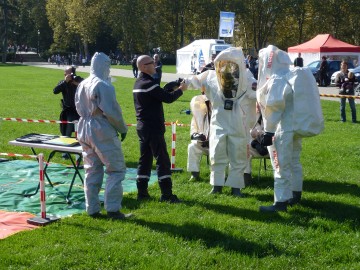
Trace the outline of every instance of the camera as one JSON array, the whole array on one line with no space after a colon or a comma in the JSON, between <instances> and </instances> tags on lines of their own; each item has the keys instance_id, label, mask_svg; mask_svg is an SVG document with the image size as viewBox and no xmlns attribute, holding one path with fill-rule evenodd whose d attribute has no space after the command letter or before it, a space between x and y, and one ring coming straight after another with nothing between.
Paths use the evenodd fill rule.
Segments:
<instances>
[{"instance_id":1,"label":"camera","mask_svg":"<svg viewBox=\"0 0 360 270\"><path fill-rule=\"evenodd\" d=\"M77 74L71 73L71 77L72 81L79 82L81 81L81 77L76 75Z\"/></svg>"}]
</instances>

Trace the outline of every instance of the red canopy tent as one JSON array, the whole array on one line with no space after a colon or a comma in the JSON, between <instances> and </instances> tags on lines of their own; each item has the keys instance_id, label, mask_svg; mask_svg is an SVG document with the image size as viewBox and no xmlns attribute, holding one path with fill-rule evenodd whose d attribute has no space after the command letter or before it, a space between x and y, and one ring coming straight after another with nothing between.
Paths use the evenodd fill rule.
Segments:
<instances>
[{"instance_id":1,"label":"red canopy tent","mask_svg":"<svg viewBox=\"0 0 360 270\"><path fill-rule=\"evenodd\" d=\"M339 40L335 38L329 34L320 34L308 41L299 45L288 48L288 54L293 61L297 56L300 52L304 60L304 65L306 65L313 61L320 60L323 55L330 59L335 59L339 60L344 59L358 63L360 59L360 46L356 46Z\"/></svg>"}]
</instances>

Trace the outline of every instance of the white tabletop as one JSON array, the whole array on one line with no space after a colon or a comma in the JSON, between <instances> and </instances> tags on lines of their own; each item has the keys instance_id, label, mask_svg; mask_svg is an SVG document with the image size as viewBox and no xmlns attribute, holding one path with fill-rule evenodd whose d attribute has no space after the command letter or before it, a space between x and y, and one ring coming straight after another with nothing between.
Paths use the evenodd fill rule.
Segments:
<instances>
[{"instance_id":1,"label":"white tabletop","mask_svg":"<svg viewBox=\"0 0 360 270\"><path fill-rule=\"evenodd\" d=\"M81 154L82 152L82 147L80 146L67 146L55 145L43 143L35 143L21 142L14 140L8 142L11 145L28 147L33 148L47 149L55 151L71 153L77 153Z\"/></svg>"}]
</instances>

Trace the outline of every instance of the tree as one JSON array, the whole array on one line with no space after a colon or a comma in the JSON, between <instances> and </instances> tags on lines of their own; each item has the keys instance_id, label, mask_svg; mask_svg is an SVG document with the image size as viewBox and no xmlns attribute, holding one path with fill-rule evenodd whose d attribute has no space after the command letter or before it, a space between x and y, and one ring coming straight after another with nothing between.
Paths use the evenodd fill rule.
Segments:
<instances>
[{"instance_id":1,"label":"tree","mask_svg":"<svg viewBox=\"0 0 360 270\"><path fill-rule=\"evenodd\" d=\"M53 31L53 36L54 42L51 46L51 50L55 50L66 51L66 49L73 47L72 40L73 36L74 36L71 32L67 30L67 22L69 19L68 15L65 11L64 8L67 4L68 1L64 0L48 0L46 4L46 12L49 24Z\"/></svg>"},{"instance_id":2,"label":"tree","mask_svg":"<svg viewBox=\"0 0 360 270\"><path fill-rule=\"evenodd\" d=\"M244 28L245 30L253 40L253 46L257 53L261 48L266 47L270 40L274 43L276 39L276 26L278 22L284 19L286 15L284 11L288 4L288 0L244 0L245 11L241 15L242 20L244 21Z\"/></svg>"},{"instance_id":3,"label":"tree","mask_svg":"<svg viewBox=\"0 0 360 270\"><path fill-rule=\"evenodd\" d=\"M121 50L124 55L130 56L136 53L154 53L153 48L161 47L161 52L175 53L177 49L197 39L218 37L219 19L219 11L230 11L235 13L235 36L226 42L249 49L253 49L252 54L271 43L283 49L305 41L320 33L329 33L340 39L353 44L360 44L360 31L356 31L360 26L358 18L360 7L357 0L286 0L156 0L149 1L143 0L71 0L0 0L0 10L2 51L6 53L7 43L27 44L36 48L39 36L42 50L50 47L52 51L74 51L88 55L89 50L100 50L104 47ZM108 45L104 46L105 39ZM38 29L41 33L38 37Z\"/></svg>"},{"instance_id":4,"label":"tree","mask_svg":"<svg viewBox=\"0 0 360 270\"><path fill-rule=\"evenodd\" d=\"M16 3L16 1L7 0L3 0L0 4L1 11L0 18L1 23L2 27L0 29L1 29L2 51L2 62L4 63L6 62L8 47L8 43L9 37L11 41L12 34L9 33L14 33L15 24L17 12Z\"/></svg>"}]
</instances>

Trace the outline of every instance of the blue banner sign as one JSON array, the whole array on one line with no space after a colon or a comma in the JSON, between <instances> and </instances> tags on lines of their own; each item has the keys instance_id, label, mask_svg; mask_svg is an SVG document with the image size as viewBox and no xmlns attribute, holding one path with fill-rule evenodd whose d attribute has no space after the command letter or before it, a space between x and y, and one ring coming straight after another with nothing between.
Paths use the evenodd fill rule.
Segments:
<instances>
[{"instance_id":1,"label":"blue banner sign","mask_svg":"<svg viewBox=\"0 0 360 270\"><path fill-rule=\"evenodd\" d=\"M233 37L234 27L235 13L233 12L225 12L221 11L220 14L219 33L219 37Z\"/></svg>"}]
</instances>

